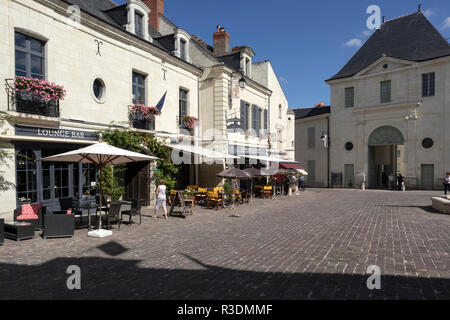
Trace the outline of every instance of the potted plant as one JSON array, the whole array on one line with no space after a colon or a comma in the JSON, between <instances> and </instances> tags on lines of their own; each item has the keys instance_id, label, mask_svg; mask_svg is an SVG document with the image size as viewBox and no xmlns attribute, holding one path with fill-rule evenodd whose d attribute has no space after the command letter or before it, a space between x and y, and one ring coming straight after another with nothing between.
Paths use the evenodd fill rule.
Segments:
<instances>
[{"instance_id":1,"label":"potted plant","mask_svg":"<svg viewBox=\"0 0 450 320\"><path fill-rule=\"evenodd\" d=\"M66 91L63 86L61 86L43 79L39 79L16 76L14 80L14 86L16 92L21 92L28 93L39 96L42 100L46 102L63 100L66 95Z\"/></svg>"},{"instance_id":2,"label":"potted plant","mask_svg":"<svg viewBox=\"0 0 450 320\"><path fill-rule=\"evenodd\" d=\"M146 119L148 119L151 117L156 116L161 114L155 107L147 106L141 104L130 105L130 111L135 114L138 115L140 115Z\"/></svg>"},{"instance_id":3,"label":"potted plant","mask_svg":"<svg viewBox=\"0 0 450 320\"><path fill-rule=\"evenodd\" d=\"M181 118L181 127L188 130L192 130L196 128L198 126L199 122L199 120L195 117L186 115Z\"/></svg>"}]
</instances>

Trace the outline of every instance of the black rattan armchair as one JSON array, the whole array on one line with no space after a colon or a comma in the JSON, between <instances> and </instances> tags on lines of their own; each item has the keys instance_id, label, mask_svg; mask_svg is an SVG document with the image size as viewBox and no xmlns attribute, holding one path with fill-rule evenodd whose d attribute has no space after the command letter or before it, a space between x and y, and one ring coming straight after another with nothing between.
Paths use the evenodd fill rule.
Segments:
<instances>
[{"instance_id":1,"label":"black rattan armchair","mask_svg":"<svg viewBox=\"0 0 450 320\"><path fill-rule=\"evenodd\" d=\"M105 216L102 217L103 221L105 222L108 229L109 229L112 222L116 222L118 224L119 230L120 228L121 220L120 215L120 211L122 204L118 203L111 203L108 211Z\"/></svg>"},{"instance_id":2,"label":"black rattan armchair","mask_svg":"<svg viewBox=\"0 0 450 320\"><path fill-rule=\"evenodd\" d=\"M141 204L138 200L134 199L132 201L131 199L132 204L131 206L131 210L128 210L122 211L121 216L125 215L129 216L129 222L130 226L133 222L132 219L133 216L139 216L140 220L139 224L142 224L141 205Z\"/></svg>"},{"instance_id":3,"label":"black rattan armchair","mask_svg":"<svg viewBox=\"0 0 450 320\"><path fill-rule=\"evenodd\" d=\"M45 239L49 238L66 237L73 237L75 228L75 221L74 214L69 214L65 211L59 211L57 212L47 212L43 217L43 222L44 226L43 237Z\"/></svg>"},{"instance_id":4,"label":"black rattan armchair","mask_svg":"<svg viewBox=\"0 0 450 320\"><path fill-rule=\"evenodd\" d=\"M43 228L43 216L46 212L46 208L47 207L43 206L36 211L37 219L21 219L20 217L22 214L22 206L19 206L17 210L15 208L13 217L14 221L19 222L24 222L33 224L35 230L42 230Z\"/></svg>"}]
</instances>

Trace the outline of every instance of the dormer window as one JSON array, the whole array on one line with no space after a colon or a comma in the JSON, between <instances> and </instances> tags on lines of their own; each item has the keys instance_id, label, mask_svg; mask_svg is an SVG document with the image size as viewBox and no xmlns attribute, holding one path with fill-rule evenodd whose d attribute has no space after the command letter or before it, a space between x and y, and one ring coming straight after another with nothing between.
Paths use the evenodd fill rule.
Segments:
<instances>
[{"instance_id":1,"label":"dormer window","mask_svg":"<svg viewBox=\"0 0 450 320\"><path fill-rule=\"evenodd\" d=\"M186 60L186 44L187 44L185 40L184 39L180 39L180 58L184 60Z\"/></svg>"},{"instance_id":2,"label":"dormer window","mask_svg":"<svg viewBox=\"0 0 450 320\"><path fill-rule=\"evenodd\" d=\"M137 0L127 0L127 23L125 26L127 31L135 35L148 41L152 42L153 40L150 35L148 25L150 9L146 4L141 1Z\"/></svg>"},{"instance_id":3,"label":"dormer window","mask_svg":"<svg viewBox=\"0 0 450 320\"><path fill-rule=\"evenodd\" d=\"M250 77L250 59L248 58L246 58L245 63L245 72L246 76Z\"/></svg>"},{"instance_id":4,"label":"dormer window","mask_svg":"<svg viewBox=\"0 0 450 320\"><path fill-rule=\"evenodd\" d=\"M139 36L144 37L144 25L143 23L144 19L144 15L136 11L135 12L135 34Z\"/></svg>"},{"instance_id":5,"label":"dormer window","mask_svg":"<svg viewBox=\"0 0 450 320\"><path fill-rule=\"evenodd\" d=\"M174 37L175 45L175 49L174 54L181 59L186 60L184 61L190 62L189 45L190 38L190 34L188 33L184 30L180 29L176 29Z\"/></svg>"}]
</instances>

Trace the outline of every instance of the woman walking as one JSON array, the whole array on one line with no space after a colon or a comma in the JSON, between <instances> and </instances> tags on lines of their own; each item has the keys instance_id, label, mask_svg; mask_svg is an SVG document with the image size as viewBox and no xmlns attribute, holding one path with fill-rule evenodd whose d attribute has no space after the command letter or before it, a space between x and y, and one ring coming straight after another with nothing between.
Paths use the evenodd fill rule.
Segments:
<instances>
[{"instance_id":1,"label":"woman walking","mask_svg":"<svg viewBox=\"0 0 450 320\"><path fill-rule=\"evenodd\" d=\"M444 190L446 196L447 194L447 193L450 189L450 172L448 172L447 171L446 176L444 179Z\"/></svg>"},{"instance_id":2,"label":"woman walking","mask_svg":"<svg viewBox=\"0 0 450 320\"><path fill-rule=\"evenodd\" d=\"M156 192L156 206L155 206L153 218L156 218L159 210L160 206L162 206L164 210L164 215L165 219L168 219L167 213L166 202L166 186L164 185L164 181L162 178L160 181L160 185L157 187Z\"/></svg>"}]
</instances>

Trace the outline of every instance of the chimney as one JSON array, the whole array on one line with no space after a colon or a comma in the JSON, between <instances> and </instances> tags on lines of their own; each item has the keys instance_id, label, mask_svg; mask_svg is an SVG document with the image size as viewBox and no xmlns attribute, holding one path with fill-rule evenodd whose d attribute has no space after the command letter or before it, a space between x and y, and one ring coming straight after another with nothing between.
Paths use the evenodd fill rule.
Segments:
<instances>
[{"instance_id":1,"label":"chimney","mask_svg":"<svg viewBox=\"0 0 450 320\"><path fill-rule=\"evenodd\" d=\"M418 7L418 12L421 12L422 10L422 4L419 4Z\"/></svg>"},{"instance_id":2,"label":"chimney","mask_svg":"<svg viewBox=\"0 0 450 320\"><path fill-rule=\"evenodd\" d=\"M149 15L149 24L158 31L159 31L159 14L164 14L164 0L142 0L151 10L150 14Z\"/></svg>"},{"instance_id":3,"label":"chimney","mask_svg":"<svg viewBox=\"0 0 450 320\"><path fill-rule=\"evenodd\" d=\"M230 37L223 27L219 26L217 26L217 30L213 35L213 51L214 55L221 55L225 53L229 52L230 48L229 41L230 43Z\"/></svg>"}]
</instances>

